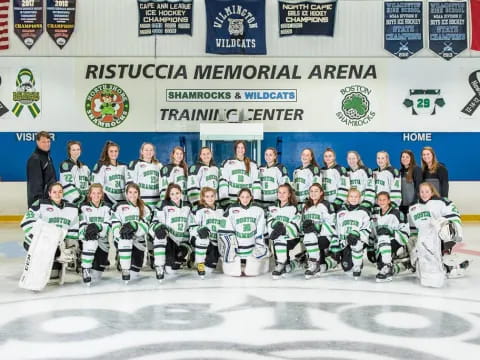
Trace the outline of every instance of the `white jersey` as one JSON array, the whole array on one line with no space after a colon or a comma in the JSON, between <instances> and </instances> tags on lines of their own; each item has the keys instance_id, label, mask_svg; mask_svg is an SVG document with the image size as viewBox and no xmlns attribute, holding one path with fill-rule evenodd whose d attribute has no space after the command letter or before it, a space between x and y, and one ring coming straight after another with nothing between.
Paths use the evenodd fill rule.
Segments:
<instances>
[{"instance_id":1,"label":"white jersey","mask_svg":"<svg viewBox=\"0 0 480 360\"><path fill-rule=\"evenodd\" d=\"M164 200L160 204L156 210L150 231L151 236L155 236L154 231L161 225L166 226L168 233L168 237L178 244L182 242L189 241L189 228L195 224L190 203L183 201L182 200L178 206L173 202Z\"/></svg>"},{"instance_id":2,"label":"white jersey","mask_svg":"<svg viewBox=\"0 0 480 360\"><path fill-rule=\"evenodd\" d=\"M202 188L207 187L213 188L217 192L219 183L220 175L220 171L216 165L208 166L199 162L189 168L188 182L187 193L188 201L192 204L196 204L200 199L200 192Z\"/></svg>"},{"instance_id":3,"label":"white jersey","mask_svg":"<svg viewBox=\"0 0 480 360\"><path fill-rule=\"evenodd\" d=\"M350 188L355 188L359 190L362 196L362 203L366 206L372 208L375 204L375 182L374 182L372 170L369 168L363 166L354 170L350 167L346 169L349 178L349 182Z\"/></svg>"},{"instance_id":4,"label":"white jersey","mask_svg":"<svg viewBox=\"0 0 480 360\"><path fill-rule=\"evenodd\" d=\"M161 169L161 177L160 198L162 202L165 198L167 189L169 184L173 183L179 185L182 191L182 200L186 202L187 196L187 175L182 167L172 164L168 164Z\"/></svg>"},{"instance_id":5,"label":"white jersey","mask_svg":"<svg viewBox=\"0 0 480 360\"><path fill-rule=\"evenodd\" d=\"M348 204L344 204L337 214L336 219L337 234L344 246L347 244L346 239L349 234L353 233L359 235L362 242L368 244L369 236L371 232L371 221L368 209L359 205L354 206Z\"/></svg>"},{"instance_id":6,"label":"white jersey","mask_svg":"<svg viewBox=\"0 0 480 360\"><path fill-rule=\"evenodd\" d=\"M269 167L265 165L259 168L259 178L261 185L261 195L260 202L265 203L274 203L277 199L277 191L279 186L290 182L288 175L288 170L284 165L280 164L276 164Z\"/></svg>"},{"instance_id":7,"label":"white jersey","mask_svg":"<svg viewBox=\"0 0 480 360\"><path fill-rule=\"evenodd\" d=\"M60 175L59 182L62 184L64 192L64 199L72 203L80 204L86 197L90 182L90 169L86 165L79 161L75 162L71 159L67 159L60 164Z\"/></svg>"},{"instance_id":8,"label":"white jersey","mask_svg":"<svg viewBox=\"0 0 480 360\"><path fill-rule=\"evenodd\" d=\"M273 230L272 228L278 221L284 224L286 231L285 236L287 240L297 239L300 235L300 229L301 215L296 206L290 205L280 206L279 201L275 205L268 206L267 217L267 232L269 236Z\"/></svg>"},{"instance_id":9,"label":"white jersey","mask_svg":"<svg viewBox=\"0 0 480 360\"><path fill-rule=\"evenodd\" d=\"M315 205L312 206L307 209L303 208L302 221L302 225L305 220L311 220L314 224L316 229L320 236L325 236L329 238L333 238L336 237L335 212L332 204L325 200Z\"/></svg>"},{"instance_id":10,"label":"white jersey","mask_svg":"<svg viewBox=\"0 0 480 360\"><path fill-rule=\"evenodd\" d=\"M112 220L112 229L114 240L117 241L120 239L120 231L122 226L128 222L134 223L137 229L134 235L134 238L140 238L144 239L148 231L152 216L152 211L150 207L146 204L144 211L144 216L140 218L140 212L138 206L136 206L127 201L121 201L115 205L113 209Z\"/></svg>"},{"instance_id":11,"label":"white jersey","mask_svg":"<svg viewBox=\"0 0 480 360\"><path fill-rule=\"evenodd\" d=\"M304 203L309 196L309 189L312 184L317 183L321 185L322 181L322 177L320 171L318 167L311 164L306 167L301 166L296 169L293 174L293 181L295 192L297 199L300 203Z\"/></svg>"},{"instance_id":12,"label":"white jersey","mask_svg":"<svg viewBox=\"0 0 480 360\"><path fill-rule=\"evenodd\" d=\"M114 204L125 199L125 190L127 171L127 166L124 164L119 162L116 166L111 164L107 165L98 162L94 167L92 177L92 183L98 183L102 185L104 189L106 200Z\"/></svg>"},{"instance_id":13,"label":"white jersey","mask_svg":"<svg viewBox=\"0 0 480 360\"><path fill-rule=\"evenodd\" d=\"M227 229L227 219L223 216L224 212L222 209L215 207L216 208L211 208L203 206L199 206L193 209L193 214L194 222L190 228L190 236L198 236L197 231L199 228L206 227L210 232L209 236L209 240L216 245L217 243L217 231L220 229Z\"/></svg>"},{"instance_id":14,"label":"white jersey","mask_svg":"<svg viewBox=\"0 0 480 360\"><path fill-rule=\"evenodd\" d=\"M391 199L397 206L401 206L401 178L398 170L390 166L386 167L388 168L382 169L377 168L373 171L373 175L375 180L375 191L377 195L381 192L385 192L389 193Z\"/></svg>"},{"instance_id":15,"label":"white jersey","mask_svg":"<svg viewBox=\"0 0 480 360\"><path fill-rule=\"evenodd\" d=\"M374 231L374 235L377 237L377 230L381 228L387 228L390 232L394 234L394 239L401 245L407 245L409 238L410 231L408 223L405 215L396 208L390 207L384 214L378 206L374 210L372 217L372 227Z\"/></svg>"},{"instance_id":16,"label":"white jersey","mask_svg":"<svg viewBox=\"0 0 480 360\"><path fill-rule=\"evenodd\" d=\"M111 207L102 202L97 208L92 202L85 202L80 205L80 213L79 220L80 218L79 240L85 240L85 232L88 225L94 223L100 227L99 238L106 238L110 232L112 220L112 211Z\"/></svg>"},{"instance_id":17,"label":"white jersey","mask_svg":"<svg viewBox=\"0 0 480 360\"><path fill-rule=\"evenodd\" d=\"M138 185L140 189L140 196L148 206L155 206L160 200L160 172L162 168L162 164L158 162L156 163L149 163L140 159L130 162L127 173L127 183L132 182Z\"/></svg>"},{"instance_id":18,"label":"white jersey","mask_svg":"<svg viewBox=\"0 0 480 360\"><path fill-rule=\"evenodd\" d=\"M322 181L322 185L324 192L325 199L331 203L338 205L343 204L346 200L348 191L350 187L348 174L345 168L337 164L329 168L325 167L321 168Z\"/></svg>"},{"instance_id":19,"label":"white jersey","mask_svg":"<svg viewBox=\"0 0 480 360\"><path fill-rule=\"evenodd\" d=\"M225 199L236 200L239 191L243 188L251 189L254 199L261 199L261 189L257 164L254 161L250 160L250 170L247 174L244 161L242 161L235 159L228 159L223 162L221 170L221 178L219 184L219 199L221 200Z\"/></svg>"}]
</instances>

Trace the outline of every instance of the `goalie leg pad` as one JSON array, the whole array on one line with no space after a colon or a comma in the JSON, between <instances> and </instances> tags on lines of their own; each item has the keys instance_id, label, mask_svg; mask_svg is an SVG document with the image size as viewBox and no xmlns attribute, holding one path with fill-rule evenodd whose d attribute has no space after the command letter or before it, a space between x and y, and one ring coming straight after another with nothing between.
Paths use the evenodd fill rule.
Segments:
<instances>
[{"instance_id":1,"label":"goalie leg pad","mask_svg":"<svg viewBox=\"0 0 480 360\"><path fill-rule=\"evenodd\" d=\"M421 284L423 286L439 288L444 286L446 277L442 260L440 240L438 237L435 227L432 226L420 229L416 245L417 255L418 256L416 264L417 273Z\"/></svg>"},{"instance_id":2,"label":"goalie leg pad","mask_svg":"<svg viewBox=\"0 0 480 360\"><path fill-rule=\"evenodd\" d=\"M236 236L234 232L226 231L218 231L218 248L221 258L224 263L234 262L237 257L238 242Z\"/></svg>"},{"instance_id":3,"label":"goalie leg pad","mask_svg":"<svg viewBox=\"0 0 480 360\"><path fill-rule=\"evenodd\" d=\"M235 257L233 261L229 262L224 262L222 257L220 263L221 261L222 269L224 274L230 276L238 277L242 275L241 266L241 261L239 257Z\"/></svg>"},{"instance_id":4,"label":"goalie leg pad","mask_svg":"<svg viewBox=\"0 0 480 360\"><path fill-rule=\"evenodd\" d=\"M245 264L244 274L247 276L256 276L269 272L270 268L270 262L269 257L266 257L259 259L254 256L249 256L246 260L246 266Z\"/></svg>"},{"instance_id":5,"label":"goalie leg pad","mask_svg":"<svg viewBox=\"0 0 480 360\"><path fill-rule=\"evenodd\" d=\"M449 255L443 255L443 263L446 269L447 273L447 278L451 279L452 278L460 278L465 276L466 271L469 266L469 261L460 257L456 254Z\"/></svg>"}]
</instances>

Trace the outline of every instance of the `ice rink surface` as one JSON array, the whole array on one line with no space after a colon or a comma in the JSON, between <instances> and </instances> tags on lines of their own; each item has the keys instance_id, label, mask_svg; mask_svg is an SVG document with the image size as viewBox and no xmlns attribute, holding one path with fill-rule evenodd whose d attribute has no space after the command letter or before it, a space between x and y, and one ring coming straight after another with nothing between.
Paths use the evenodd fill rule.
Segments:
<instances>
[{"instance_id":1,"label":"ice rink surface","mask_svg":"<svg viewBox=\"0 0 480 360\"><path fill-rule=\"evenodd\" d=\"M302 272L289 273L285 279L273 281L270 274L255 278L232 278L215 273L200 281L195 271L182 270L179 274L169 276L159 285L152 271L144 271L140 279L124 285L117 270L110 269L101 281L89 287L84 286L79 275L69 273L65 286L49 285L39 294L18 288L18 281L22 271L25 253L21 245L22 234L17 224L1 224L0 233L0 359L240 359L360 359L377 360L398 359L421 360L448 359L480 359L480 224L465 224L465 242L456 248L458 255L470 259L471 265L466 278L448 280L444 289L422 288L412 272L399 275L390 283L376 283L374 265L367 264L360 279L356 281L341 271L334 271L306 281Z\"/></svg>"}]
</instances>

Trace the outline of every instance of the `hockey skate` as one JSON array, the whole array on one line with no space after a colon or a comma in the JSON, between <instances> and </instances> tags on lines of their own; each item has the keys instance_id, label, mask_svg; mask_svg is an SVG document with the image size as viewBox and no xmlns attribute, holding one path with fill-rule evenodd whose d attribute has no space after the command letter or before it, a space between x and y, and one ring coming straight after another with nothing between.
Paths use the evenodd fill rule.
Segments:
<instances>
[{"instance_id":1,"label":"hockey skate","mask_svg":"<svg viewBox=\"0 0 480 360\"><path fill-rule=\"evenodd\" d=\"M308 269L308 263L307 254L305 250L295 255L295 260L299 265L299 267L301 267L305 269L305 270Z\"/></svg>"},{"instance_id":2,"label":"hockey skate","mask_svg":"<svg viewBox=\"0 0 480 360\"><path fill-rule=\"evenodd\" d=\"M163 266L156 266L155 269L156 275L156 279L160 282L162 282L164 278L165 271Z\"/></svg>"},{"instance_id":3,"label":"hockey skate","mask_svg":"<svg viewBox=\"0 0 480 360\"><path fill-rule=\"evenodd\" d=\"M89 268L82 268L82 275L83 281L85 285L90 286L92 279L91 273L91 269Z\"/></svg>"},{"instance_id":4,"label":"hockey skate","mask_svg":"<svg viewBox=\"0 0 480 360\"><path fill-rule=\"evenodd\" d=\"M197 272L200 278L203 279L204 279L206 272L205 268L205 264L203 263L198 263L197 266Z\"/></svg>"},{"instance_id":5,"label":"hockey skate","mask_svg":"<svg viewBox=\"0 0 480 360\"><path fill-rule=\"evenodd\" d=\"M309 259L308 262L308 268L305 272L305 277L307 280L319 275L321 271L321 266L319 262L315 259Z\"/></svg>"},{"instance_id":6,"label":"hockey skate","mask_svg":"<svg viewBox=\"0 0 480 360\"><path fill-rule=\"evenodd\" d=\"M384 264L382 268L379 271L376 276L376 282L387 282L392 281L393 275L392 265L390 264Z\"/></svg>"},{"instance_id":7,"label":"hockey skate","mask_svg":"<svg viewBox=\"0 0 480 360\"><path fill-rule=\"evenodd\" d=\"M121 271L122 275L122 280L126 283L124 284L128 284L128 282L129 282L131 278L130 274L130 270L126 269L125 269Z\"/></svg>"},{"instance_id":8,"label":"hockey skate","mask_svg":"<svg viewBox=\"0 0 480 360\"><path fill-rule=\"evenodd\" d=\"M275 268L273 272L272 273L272 277L275 281L276 280L280 279L285 276L286 270L286 264L281 263L277 263Z\"/></svg>"},{"instance_id":9,"label":"hockey skate","mask_svg":"<svg viewBox=\"0 0 480 360\"><path fill-rule=\"evenodd\" d=\"M446 270L447 276L449 279L453 278L457 278L464 277L465 275L466 270L469 266L469 262L468 260L464 260L463 262L455 264L451 264L454 262L448 264L444 262L444 266Z\"/></svg>"},{"instance_id":10,"label":"hockey skate","mask_svg":"<svg viewBox=\"0 0 480 360\"><path fill-rule=\"evenodd\" d=\"M362 267L360 266L354 266L352 270L352 274L354 279L357 280L358 280L358 279L361 275Z\"/></svg>"}]
</instances>

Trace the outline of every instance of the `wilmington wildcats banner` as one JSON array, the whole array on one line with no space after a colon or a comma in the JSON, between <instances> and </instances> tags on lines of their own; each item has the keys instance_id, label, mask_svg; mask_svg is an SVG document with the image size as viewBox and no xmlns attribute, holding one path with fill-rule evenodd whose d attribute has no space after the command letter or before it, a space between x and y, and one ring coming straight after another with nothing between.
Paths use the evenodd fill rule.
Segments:
<instances>
[{"instance_id":1,"label":"wilmington wildcats banner","mask_svg":"<svg viewBox=\"0 0 480 360\"><path fill-rule=\"evenodd\" d=\"M471 12L471 49L474 50L480 51L480 0L470 0Z\"/></svg>"},{"instance_id":2,"label":"wilmington wildcats banner","mask_svg":"<svg viewBox=\"0 0 480 360\"><path fill-rule=\"evenodd\" d=\"M265 0L205 0L207 23L206 52L217 54L266 54L265 27Z\"/></svg>"}]
</instances>

